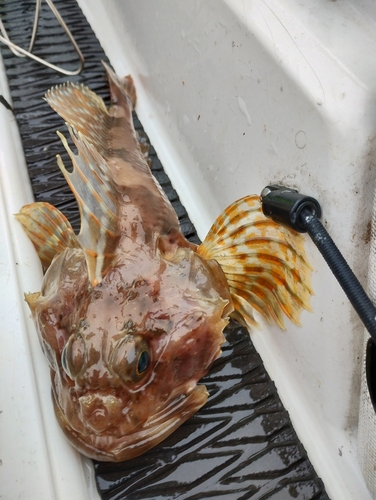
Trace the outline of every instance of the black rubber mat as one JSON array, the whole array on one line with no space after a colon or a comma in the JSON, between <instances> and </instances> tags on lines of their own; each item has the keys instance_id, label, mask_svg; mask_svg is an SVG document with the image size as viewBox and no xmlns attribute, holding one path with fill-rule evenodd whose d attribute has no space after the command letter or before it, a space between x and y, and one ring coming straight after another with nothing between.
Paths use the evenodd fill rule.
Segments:
<instances>
[{"instance_id":1,"label":"black rubber mat","mask_svg":"<svg viewBox=\"0 0 376 500\"><path fill-rule=\"evenodd\" d=\"M95 467L98 489L103 499L208 499L219 498L228 500L247 499L275 499L327 500L327 495L292 427L289 417L282 405L273 383L268 376L246 330L233 323L225 332L227 340L222 357L215 362L210 372L204 379L210 394L209 403L160 445L139 458L117 464L95 462ZM41 98L50 86L65 82L67 78L31 60L17 58L3 45L2 51L14 106L14 113L18 122L28 168L36 200L51 202L66 214L76 229L80 226L76 203L56 163L55 155L64 149L54 131L65 129L62 121ZM82 75L69 79L85 83L107 100L108 90L101 61L105 56L88 23L74 0L59 0L55 3L79 44L85 58L85 67ZM74 69L79 64L75 52L47 5L43 2L35 53L67 68ZM34 1L7 0L0 2L0 14L12 40L24 47L28 47L34 14ZM151 146L152 170L172 202L179 216L184 234L193 241L197 241L197 236L185 210L180 202ZM142 133L141 125L135 115L136 128Z\"/></svg>"}]
</instances>

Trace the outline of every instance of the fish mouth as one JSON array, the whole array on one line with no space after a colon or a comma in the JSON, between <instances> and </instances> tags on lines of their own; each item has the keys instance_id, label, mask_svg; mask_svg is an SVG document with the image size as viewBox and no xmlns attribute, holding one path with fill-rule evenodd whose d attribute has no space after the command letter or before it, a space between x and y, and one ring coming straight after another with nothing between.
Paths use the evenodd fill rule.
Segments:
<instances>
[{"instance_id":1,"label":"fish mouth","mask_svg":"<svg viewBox=\"0 0 376 500\"><path fill-rule=\"evenodd\" d=\"M129 434L121 436L88 434L84 435L79 433L72 428L61 409L54 399L55 412L61 427L72 445L81 453L91 458L99 461L118 462L134 458L144 453L161 442L198 411L206 402L209 395L205 385L197 385L193 389L189 388L188 391L168 400L166 404L155 414L150 416L140 428Z\"/></svg>"}]
</instances>

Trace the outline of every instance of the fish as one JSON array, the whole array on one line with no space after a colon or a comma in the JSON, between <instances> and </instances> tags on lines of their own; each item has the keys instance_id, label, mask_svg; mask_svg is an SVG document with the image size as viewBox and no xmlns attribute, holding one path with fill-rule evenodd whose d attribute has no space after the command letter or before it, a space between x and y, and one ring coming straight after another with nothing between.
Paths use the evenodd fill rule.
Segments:
<instances>
[{"instance_id":1,"label":"fish","mask_svg":"<svg viewBox=\"0 0 376 500\"><path fill-rule=\"evenodd\" d=\"M264 216L259 195L246 196L230 205L216 220L201 244L193 244L182 235L176 213L150 170L145 144L137 135L131 118L137 99L135 87L131 76L121 79L104 63L109 81L111 105L107 108L103 100L86 86L69 82L49 90L44 99L65 121L72 143L72 148L63 134L57 132L73 166L69 171L58 154L57 162L78 203L81 225L78 235L61 211L48 203L38 202L24 206L16 216L36 249L45 272L40 291L25 294L43 351L50 367L53 403L57 420L71 444L81 453L96 460L118 462L141 455L162 441L199 410L208 400L208 390L199 382L219 356L225 339L223 331L231 317L252 329L257 325L261 316L285 329L284 317L299 325L302 309L310 310L310 298L313 292L310 282L312 269L308 261L302 236Z\"/></svg>"}]
</instances>

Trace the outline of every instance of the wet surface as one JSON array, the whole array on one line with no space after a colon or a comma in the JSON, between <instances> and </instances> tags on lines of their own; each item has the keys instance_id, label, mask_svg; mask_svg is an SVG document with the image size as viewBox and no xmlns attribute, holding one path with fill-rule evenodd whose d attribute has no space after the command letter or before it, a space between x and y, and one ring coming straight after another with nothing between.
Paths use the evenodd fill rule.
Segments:
<instances>
[{"instance_id":1,"label":"wet surface","mask_svg":"<svg viewBox=\"0 0 376 500\"><path fill-rule=\"evenodd\" d=\"M160 445L139 458L117 464L95 462L95 469L98 487L103 500L133 499L207 499L219 498L229 500L244 499L274 499L327 500L327 495L292 427L289 417L282 405L273 382L269 378L246 330L233 323L226 331L227 341L223 348L223 354L203 380L211 394L207 405ZM36 200L50 202L64 212L77 230L79 226L79 217L76 203L57 165L55 156L64 152L55 130L65 130L62 121L41 98L50 86L65 82L68 78L30 60L16 58L5 46L1 47L12 96L15 116L18 122L28 169ZM85 69L79 77L69 77L70 81L83 82L107 100L108 87L100 60L106 58L88 23L74 0L57 0L55 4L74 35L85 57ZM46 3L42 3L42 13L34 53L73 70L78 64L77 55ZM26 49L30 39L35 5L35 1L7 0L0 2L0 14L12 39ZM194 229L151 146L152 170L166 192L178 214L184 234L192 241L198 241ZM143 130L135 115L136 129Z\"/></svg>"},{"instance_id":2,"label":"wet surface","mask_svg":"<svg viewBox=\"0 0 376 500\"><path fill-rule=\"evenodd\" d=\"M298 442L288 417L277 395L275 387L267 375L260 359L242 328L233 325L226 332L227 341L223 348L223 356L214 363L210 372L202 381L207 386L210 396L208 404L160 445L141 457L118 464L96 463L95 467L98 475L98 482L105 499L168 499L177 498L193 500L211 498L238 499L287 499L291 498L310 499L327 499L321 484L308 461L303 448Z\"/></svg>"}]
</instances>

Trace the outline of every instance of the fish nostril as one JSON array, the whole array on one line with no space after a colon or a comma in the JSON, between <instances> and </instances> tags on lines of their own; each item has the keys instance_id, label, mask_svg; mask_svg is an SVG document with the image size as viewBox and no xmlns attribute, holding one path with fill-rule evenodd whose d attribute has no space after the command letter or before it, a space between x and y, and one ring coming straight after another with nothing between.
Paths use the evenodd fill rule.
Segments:
<instances>
[{"instance_id":1,"label":"fish nostril","mask_svg":"<svg viewBox=\"0 0 376 500\"><path fill-rule=\"evenodd\" d=\"M106 429L110 424L111 423L109 418L108 417L108 412L106 408L105 407L101 407L94 410L89 417L87 421L89 426L94 430L97 431L102 431Z\"/></svg>"},{"instance_id":2,"label":"fish nostril","mask_svg":"<svg viewBox=\"0 0 376 500\"><path fill-rule=\"evenodd\" d=\"M79 401L81 410L82 419L90 428L96 432L103 432L109 427L114 425L118 422L122 415L122 411L123 405L120 399L112 395L90 394L79 397Z\"/></svg>"}]
</instances>

